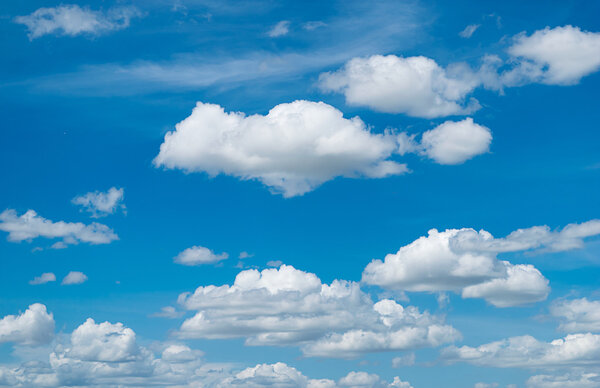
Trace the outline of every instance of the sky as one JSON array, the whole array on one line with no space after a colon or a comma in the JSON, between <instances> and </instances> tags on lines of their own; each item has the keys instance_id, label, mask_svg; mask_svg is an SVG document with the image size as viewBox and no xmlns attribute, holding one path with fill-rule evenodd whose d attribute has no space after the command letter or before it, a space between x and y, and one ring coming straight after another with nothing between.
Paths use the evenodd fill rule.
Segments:
<instances>
[{"instance_id":1,"label":"sky","mask_svg":"<svg viewBox=\"0 0 600 388\"><path fill-rule=\"evenodd\" d=\"M600 3L593 1L319 1L110 0L74 2L32 1L0 4L0 129L0 387L211 387L600 388L600 140L597 92L600 88Z\"/></svg>"}]
</instances>

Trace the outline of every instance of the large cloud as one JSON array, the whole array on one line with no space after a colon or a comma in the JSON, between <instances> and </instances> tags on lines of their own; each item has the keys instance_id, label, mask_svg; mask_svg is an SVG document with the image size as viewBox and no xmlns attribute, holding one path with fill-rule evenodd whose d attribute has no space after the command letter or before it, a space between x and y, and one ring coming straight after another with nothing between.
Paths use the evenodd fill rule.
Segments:
<instances>
[{"instance_id":1,"label":"large cloud","mask_svg":"<svg viewBox=\"0 0 600 388\"><path fill-rule=\"evenodd\" d=\"M460 334L452 327L444 324L441 318L422 312L411 306L405 307L392 300L385 299L375 303L362 291L357 283L339 280L324 285L314 274L301 271L283 264L279 269L247 270L238 274L233 285L199 287L193 294L186 293L179 296L179 303L187 309L198 311L195 316L185 320L177 334L183 338L224 338L245 337L247 345L289 345L300 346L305 355L312 356L335 357L355 357L368 352L403 350L441 345L460 338Z\"/></svg>"},{"instance_id":2,"label":"large cloud","mask_svg":"<svg viewBox=\"0 0 600 388\"><path fill-rule=\"evenodd\" d=\"M51 239L61 239L60 244L75 244L82 242L93 244L106 244L118 239L118 237L107 225L96 223L92 223L88 225L79 222L75 223L61 221L55 222L44 218L40 216L33 210L29 210L19 217L15 210L8 209L0 214L0 230L8 232L8 241L19 242L25 240L31 240L40 237Z\"/></svg>"},{"instance_id":3,"label":"large cloud","mask_svg":"<svg viewBox=\"0 0 600 388\"><path fill-rule=\"evenodd\" d=\"M366 106L378 111L393 113L404 113L411 116L428 118L471 113L479 108L477 101L473 99L466 103L465 98L480 82L472 71L463 65L457 65L444 69L433 60L422 56L405 58L392 55L376 55L366 58L355 58L346 63L342 69L332 73L323 73L319 78L319 84L322 90L343 93L348 104Z\"/></svg>"},{"instance_id":4,"label":"large cloud","mask_svg":"<svg viewBox=\"0 0 600 388\"><path fill-rule=\"evenodd\" d=\"M19 315L9 315L0 319L0 343L5 342L10 342L25 345L38 345L50 342L54 335L55 322L52 313L48 313L45 305L36 303L29 306L27 310Z\"/></svg>"},{"instance_id":5,"label":"large cloud","mask_svg":"<svg viewBox=\"0 0 600 388\"><path fill-rule=\"evenodd\" d=\"M129 25L131 18L141 16L141 14L135 7L118 7L111 9L107 12L95 11L75 5L62 5L52 8L40 8L29 15L16 17L14 22L26 25L29 31L28 35L31 40L47 34L53 34L69 36L74 36L83 34L98 35L110 31L125 28Z\"/></svg>"},{"instance_id":6,"label":"large cloud","mask_svg":"<svg viewBox=\"0 0 600 388\"><path fill-rule=\"evenodd\" d=\"M175 126L176 130L167 134L154 163L167 168L179 168L189 172L203 171L212 176L226 174L246 179L257 179L274 190L282 193L287 197L303 194L338 176L354 177L359 176L378 178L407 172L406 166L388 159L397 149L397 138L391 134L373 134L359 118L345 119L340 111L322 102L297 101L278 105L265 116L259 115L246 116L237 112L226 113L222 107L212 104L198 103L190 116Z\"/></svg>"},{"instance_id":7,"label":"large cloud","mask_svg":"<svg viewBox=\"0 0 600 388\"><path fill-rule=\"evenodd\" d=\"M514 38L514 43L507 51L516 58L517 64L515 68L503 75L503 82L509 86L533 82L540 82L545 84L566 85L576 84L583 77L600 69L600 33L583 31L578 27L568 26L552 28L547 27L542 30L535 31L532 35L520 34Z\"/></svg>"}]
</instances>

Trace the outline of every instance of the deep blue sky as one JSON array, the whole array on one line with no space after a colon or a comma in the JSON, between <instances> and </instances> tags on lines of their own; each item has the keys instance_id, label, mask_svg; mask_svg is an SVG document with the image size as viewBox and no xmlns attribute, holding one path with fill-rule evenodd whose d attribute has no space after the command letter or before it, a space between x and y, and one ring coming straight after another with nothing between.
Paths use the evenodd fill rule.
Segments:
<instances>
[{"instance_id":1,"label":"deep blue sky","mask_svg":"<svg viewBox=\"0 0 600 388\"><path fill-rule=\"evenodd\" d=\"M133 5L140 11L127 28L96 34L69 36L49 34L30 40L25 26L14 22L14 17L61 4L49 1L5 2L0 7L0 113L2 137L0 144L0 211L13 208L20 214L30 209L53 221L106 223L120 238L107 245L76 244L64 249L49 249L54 241L43 237L16 243L0 238L0 317L24 311L32 303L43 303L54 315L57 333L69 334L90 316L97 322L120 322L136 331L139 344L170 340L183 320L149 317L166 305L176 305L177 296L201 286L231 284L239 271L237 255L244 250L254 255L243 260L243 268L267 269L267 261L276 260L317 275L324 284L339 278L358 282L366 265L427 234L427 230L470 227L502 237L519 228L547 224L552 230L600 217L600 143L598 97L600 72L593 72L570 86L533 83L500 92L478 88L471 93L483 107L469 116L493 132L490 151L456 166L439 165L415 153L401 158L413 172L380 179L336 178L303 195L289 198L274 194L258 181L156 168L152 163L167 132L190 114L197 101L219 104L227 111L266 114L275 105L302 99L327 102L348 117L358 116L378 134L388 127L419 134L449 120L460 121L465 115L424 118L380 112L346 103L343 95L323 92L317 86L320 73L339 69L348 59L374 55L427 56L442 66L464 61L476 69L485 53L506 57L514 35L571 24L585 31L599 32L600 4L594 1L362 2L244 2L181 1L178 9L171 0L136 2L89 1L78 5L94 10ZM590 237L582 249L556 253L509 252L498 257L518 264L532 264L550 281L551 293L545 301L519 307L497 308L481 299L464 299L451 291L449 305L439 308L435 293L408 293L409 304L441 315L465 337L455 344L475 346L513 336L530 334L545 342L563 336L547 309L558 297L597 298L600 273L600 238ZM189 347L204 350L206 361L239 363L239 368L282 361L310 377L338 379L354 369L375 373L390 382L396 374L417 388L460 388L481 382L524 385L531 371L436 363L440 348L416 350L417 365L392 370L390 361L404 352L371 353L354 360L307 358L295 347L248 347L240 340L184 340ZM70 202L76 195L123 187L126 211L95 220ZM178 253L196 244L230 256L217 265L181 266L172 261ZM138 78L120 70L142 64L181 65L177 79ZM70 271L82 271L90 279L81 285L60 286L60 280ZM0 363L19 364L12 342L0 344ZM288 34L269 38L268 30L281 20L291 21ZM33 286L27 282L44 272L56 273L57 282ZM249 65L232 63L239 58L268 63L262 72ZM468 24L481 24L470 39L458 35ZM307 21L322 21L325 25L308 32L300 26ZM375 301L382 289L364 285Z\"/></svg>"}]
</instances>

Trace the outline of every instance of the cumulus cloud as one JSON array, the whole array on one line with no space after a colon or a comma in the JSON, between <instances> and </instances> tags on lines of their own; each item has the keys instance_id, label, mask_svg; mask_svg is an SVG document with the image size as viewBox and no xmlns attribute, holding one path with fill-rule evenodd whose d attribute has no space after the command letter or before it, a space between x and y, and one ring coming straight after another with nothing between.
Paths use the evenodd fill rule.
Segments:
<instances>
[{"instance_id":1,"label":"cumulus cloud","mask_svg":"<svg viewBox=\"0 0 600 388\"><path fill-rule=\"evenodd\" d=\"M470 114L479 108L478 102L472 98L466 102L466 96L476 88L480 81L467 65L456 64L445 69L441 67L432 59L421 56L404 58L393 55L384 56L375 55L367 58L355 58L346 63L343 68L335 72L322 73L319 78L319 86L324 91L343 93L348 104L369 107L375 110L390 113L402 113L416 117L432 118L445 116Z\"/></svg>"},{"instance_id":2,"label":"cumulus cloud","mask_svg":"<svg viewBox=\"0 0 600 388\"><path fill-rule=\"evenodd\" d=\"M28 307L26 311L19 315L8 315L0 319L0 343L6 342L10 342L23 345L39 345L47 343L51 341L54 335L55 322L52 313L48 313L45 304L34 303Z\"/></svg>"},{"instance_id":3,"label":"cumulus cloud","mask_svg":"<svg viewBox=\"0 0 600 388\"><path fill-rule=\"evenodd\" d=\"M529 36L524 33L515 36L514 43L508 48L508 53L514 57L515 67L502 75L503 81L507 86L514 86L534 82L538 82L553 85L570 85L578 83L582 78L600 69L600 33L583 31L578 27L568 25L563 27L547 28L535 32Z\"/></svg>"},{"instance_id":4,"label":"cumulus cloud","mask_svg":"<svg viewBox=\"0 0 600 388\"><path fill-rule=\"evenodd\" d=\"M205 264L210 264L218 262L226 259L229 257L227 253L216 254L211 250L205 247L199 246L194 246L184 250L180 253L174 258L174 262L180 264L189 266L193 266Z\"/></svg>"},{"instance_id":5,"label":"cumulus cloud","mask_svg":"<svg viewBox=\"0 0 600 388\"><path fill-rule=\"evenodd\" d=\"M570 300L564 300L556 302L550 307L550 311L553 316L559 318L561 322L559 329L563 331L571 333L576 332L600 332L600 301L590 301L585 298Z\"/></svg>"},{"instance_id":6,"label":"cumulus cloud","mask_svg":"<svg viewBox=\"0 0 600 388\"><path fill-rule=\"evenodd\" d=\"M480 154L488 152L492 137L491 131L486 127L474 123L472 118L467 118L458 122L446 121L435 128L423 133L421 143L424 154L435 161L440 164L459 164Z\"/></svg>"},{"instance_id":7,"label":"cumulus cloud","mask_svg":"<svg viewBox=\"0 0 600 388\"><path fill-rule=\"evenodd\" d=\"M111 187L107 192L100 192L98 191L86 193L85 195L75 197L71 203L82 206L84 210L90 212L92 217L97 218L112 214L119 208L124 210L125 206L123 203L124 193L124 189L122 188Z\"/></svg>"},{"instance_id":8,"label":"cumulus cloud","mask_svg":"<svg viewBox=\"0 0 600 388\"><path fill-rule=\"evenodd\" d=\"M44 273L39 276L35 277L30 282L29 280L29 284L34 285L44 284L50 282L56 281L56 277L54 273Z\"/></svg>"},{"instance_id":9,"label":"cumulus cloud","mask_svg":"<svg viewBox=\"0 0 600 388\"><path fill-rule=\"evenodd\" d=\"M190 116L178 124L175 131L167 133L153 164L172 169L178 168L190 172L202 171L214 176L221 174L233 175L242 179L256 179L277 192L281 192L286 197L301 195L338 176L379 178L406 173L407 166L388 159L398 148L397 137L390 133L374 134L359 118L345 119L340 111L322 102L297 101L278 105L265 114L248 116L236 112L226 113L222 107L212 104L198 103Z\"/></svg>"},{"instance_id":10,"label":"cumulus cloud","mask_svg":"<svg viewBox=\"0 0 600 388\"><path fill-rule=\"evenodd\" d=\"M267 34L268 36L273 38L283 36L288 34L289 30L290 22L285 20L279 22L274 26L271 28Z\"/></svg>"},{"instance_id":11,"label":"cumulus cloud","mask_svg":"<svg viewBox=\"0 0 600 388\"><path fill-rule=\"evenodd\" d=\"M193 294L187 293L180 295L179 302L185 309L198 311L194 316L184 321L177 334L180 338L226 338L245 337L247 345L284 345L299 346L306 356L355 358L363 353L411 349L436 346L460 339L460 334L452 327L444 324L442 318L419 312L416 307L403 306L392 300L385 299L375 303L362 291L357 283L335 279L331 284L322 284L317 276L283 264L279 269L271 268L262 271L248 270L240 272L232 285L199 287Z\"/></svg>"},{"instance_id":12,"label":"cumulus cloud","mask_svg":"<svg viewBox=\"0 0 600 388\"><path fill-rule=\"evenodd\" d=\"M472 25L468 25L458 34L463 38L470 38L474 33L480 26L480 24L470 24Z\"/></svg>"},{"instance_id":13,"label":"cumulus cloud","mask_svg":"<svg viewBox=\"0 0 600 388\"><path fill-rule=\"evenodd\" d=\"M0 214L0 230L8 232L8 240L14 242L19 242L25 240L31 240L40 237L51 239L61 239L60 243L65 245L83 242L93 244L106 244L118 239L118 236L110 228L105 225L97 223L93 223L88 225L81 223L73 223L61 221L55 222L44 218L40 216L33 210L29 210L20 217L14 209L8 209Z\"/></svg>"},{"instance_id":14,"label":"cumulus cloud","mask_svg":"<svg viewBox=\"0 0 600 388\"><path fill-rule=\"evenodd\" d=\"M48 34L52 34L66 36L73 36L85 34L90 35L99 35L110 31L122 29L128 27L132 18L141 16L141 12L134 7L116 7L111 9L106 12L92 10L86 7L83 8L78 5L62 5L52 8L40 8L28 15L15 17L15 22L26 26L28 30L28 37L32 40Z\"/></svg>"},{"instance_id":15,"label":"cumulus cloud","mask_svg":"<svg viewBox=\"0 0 600 388\"><path fill-rule=\"evenodd\" d=\"M592 366L600 366L600 335L588 333L584 334L572 334L565 337L548 342L540 341L530 336L514 337L486 344L476 347L465 346L459 347L452 346L441 350L442 358L450 362L464 361L479 366L533 368L581 367Z\"/></svg>"},{"instance_id":16,"label":"cumulus cloud","mask_svg":"<svg viewBox=\"0 0 600 388\"><path fill-rule=\"evenodd\" d=\"M548 282L538 270L531 265L515 264L497 259L499 253L526 251L533 252L555 252L581 248L585 238L600 234L600 220L591 220L578 224L569 224L560 230L552 230L547 226L538 226L514 231L504 238L496 238L485 230L476 231L470 228L452 229L440 232L435 229L430 230L428 234L403 247L395 254L388 254L383 261L375 260L368 264L363 273L363 282L396 290L433 292L448 291L461 292L464 298L483 298L495 306L506 307L544 300L549 292Z\"/></svg>"},{"instance_id":17,"label":"cumulus cloud","mask_svg":"<svg viewBox=\"0 0 600 388\"><path fill-rule=\"evenodd\" d=\"M528 388L596 388L600 387L600 374L596 373L588 373L579 371L581 372L574 372L561 375L536 375L529 378L526 383Z\"/></svg>"},{"instance_id":18,"label":"cumulus cloud","mask_svg":"<svg viewBox=\"0 0 600 388\"><path fill-rule=\"evenodd\" d=\"M84 273L77 271L70 271L65 277L62 282L61 284L64 285L68 285L81 284L88 280L88 278Z\"/></svg>"}]
</instances>

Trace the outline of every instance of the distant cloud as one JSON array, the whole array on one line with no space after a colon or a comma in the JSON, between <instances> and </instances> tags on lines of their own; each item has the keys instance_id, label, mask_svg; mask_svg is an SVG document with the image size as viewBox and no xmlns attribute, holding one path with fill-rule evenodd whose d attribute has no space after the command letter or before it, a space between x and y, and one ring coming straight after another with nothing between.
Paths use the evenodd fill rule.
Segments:
<instances>
[{"instance_id":1,"label":"distant cloud","mask_svg":"<svg viewBox=\"0 0 600 388\"><path fill-rule=\"evenodd\" d=\"M51 239L62 239L57 244L61 245L54 248L63 248L67 245L74 244L81 242L93 244L107 244L115 240L118 240L118 236L110 228L105 225L97 223L93 223L88 225L81 223L73 223L61 221L55 222L44 218L40 216L33 210L29 210L20 217L14 209L8 209L0 214L0 230L8 232L8 241L19 242L25 240L31 240L40 237Z\"/></svg>"},{"instance_id":2,"label":"distant cloud","mask_svg":"<svg viewBox=\"0 0 600 388\"><path fill-rule=\"evenodd\" d=\"M185 313L184 311L177 311L175 307L171 306L166 306L161 308L160 312L155 313L151 315L151 317L155 317L164 318L174 319L182 317Z\"/></svg>"},{"instance_id":3,"label":"distant cloud","mask_svg":"<svg viewBox=\"0 0 600 388\"><path fill-rule=\"evenodd\" d=\"M239 254L238 258L241 259L250 258L254 256L254 254L251 254L245 251L243 251Z\"/></svg>"},{"instance_id":4,"label":"distant cloud","mask_svg":"<svg viewBox=\"0 0 600 388\"><path fill-rule=\"evenodd\" d=\"M56 277L54 273L44 273L41 275L36 277L28 283L31 285L36 285L43 284L56 281Z\"/></svg>"},{"instance_id":5,"label":"distant cloud","mask_svg":"<svg viewBox=\"0 0 600 388\"><path fill-rule=\"evenodd\" d=\"M99 218L114 213L117 208L125 209L125 205L123 203L124 193L124 189L122 188L111 187L107 192L101 192L97 191L88 193L84 195L73 198L72 203L83 207L86 211L90 212L92 217Z\"/></svg>"},{"instance_id":6,"label":"distant cloud","mask_svg":"<svg viewBox=\"0 0 600 388\"><path fill-rule=\"evenodd\" d=\"M205 264L210 264L218 262L226 259L230 256L226 253L215 254L213 251L205 247L199 246L194 246L184 250L180 253L174 258L174 262L180 264L189 266L193 266Z\"/></svg>"},{"instance_id":7,"label":"distant cloud","mask_svg":"<svg viewBox=\"0 0 600 388\"><path fill-rule=\"evenodd\" d=\"M390 113L403 113L411 116L429 118L469 114L479 109L479 104L474 98L466 101L466 97L481 83L466 65L457 65L444 69L433 60L422 56L405 58L392 55L374 55L367 58L355 58L346 63L339 71L322 73L319 78L319 87L326 92L338 92L344 94L348 105L366 106L378 111Z\"/></svg>"},{"instance_id":8,"label":"distant cloud","mask_svg":"<svg viewBox=\"0 0 600 388\"><path fill-rule=\"evenodd\" d=\"M310 21L305 23L301 26L306 30L311 31L321 27L323 27L327 26L327 24L321 21Z\"/></svg>"},{"instance_id":9,"label":"distant cloud","mask_svg":"<svg viewBox=\"0 0 600 388\"><path fill-rule=\"evenodd\" d=\"M66 36L74 36L83 34L94 35L99 35L110 31L122 29L128 27L132 18L141 16L141 12L136 7L118 7L110 9L106 12L98 11L94 11L88 8L82 8L78 5L62 5L52 8L41 8L26 16L19 16L15 18L15 23L24 24L29 30L28 35L31 40L48 34L52 34Z\"/></svg>"},{"instance_id":10,"label":"distant cloud","mask_svg":"<svg viewBox=\"0 0 600 388\"><path fill-rule=\"evenodd\" d=\"M285 20L279 22L267 33L270 38L278 37L286 35L290 32L289 31L290 22Z\"/></svg>"},{"instance_id":11,"label":"distant cloud","mask_svg":"<svg viewBox=\"0 0 600 388\"><path fill-rule=\"evenodd\" d=\"M528 83L537 82L552 85L570 85L578 83L582 78L600 69L600 33L583 31L578 27L568 25L563 27L548 28L536 31L529 36L524 33L515 36L513 45L509 47L508 53L516 59L516 67L502 75L503 83L510 87Z\"/></svg>"},{"instance_id":12,"label":"distant cloud","mask_svg":"<svg viewBox=\"0 0 600 388\"><path fill-rule=\"evenodd\" d=\"M19 315L8 315L0 319L0 343L9 342L25 345L39 345L49 343L53 338L55 324L52 313L48 313L45 305L38 303L34 303L28 307L26 311Z\"/></svg>"},{"instance_id":13,"label":"distant cloud","mask_svg":"<svg viewBox=\"0 0 600 388\"><path fill-rule=\"evenodd\" d=\"M70 271L63 280L61 284L64 285L68 285L81 284L88 280L88 278L84 273L77 271Z\"/></svg>"},{"instance_id":14,"label":"distant cloud","mask_svg":"<svg viewBox=\"0 0 600 388\"><path fill-rule=\"evenodd\" d=\"M272 267L279 267L284 263L280 260L271 260L266 263L267 266Z\"/></svg>"},{"instance_id":15,"label":"distant cloud","mask_svg":"<svg viewBox=\"0 0 600 388\"><path fill-rule=\"evenodd\" d=\"M470 38L474 33L480 26L480 24L473 24L466 26L465 29L460 32L459 35L464 38Z\"/></svg>"},{"instance_id":16,"label":"distant cloud","mask_svg":"<svg viewBox=\"0 0 600 388\"><path fill-rule=\"evenodd\" d=\"M580 298L582 299L564 300L558 301L553 304L550 309L552 316L559 318L561 322L559 330L570 333L581 332L600 332L600 301L591 301L586 298Z\"/></svg>"}]
</instances>

